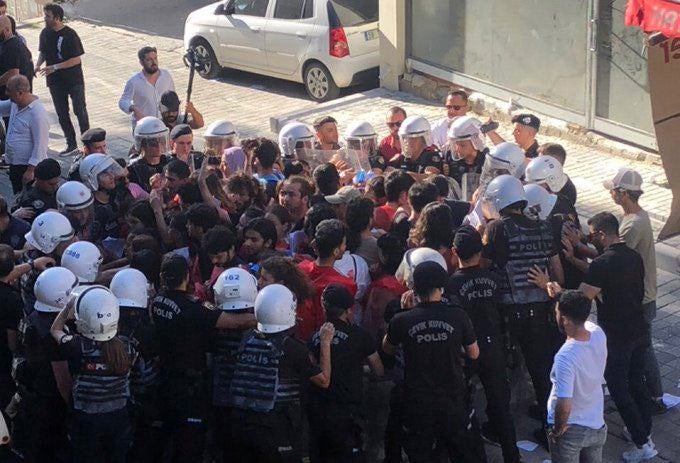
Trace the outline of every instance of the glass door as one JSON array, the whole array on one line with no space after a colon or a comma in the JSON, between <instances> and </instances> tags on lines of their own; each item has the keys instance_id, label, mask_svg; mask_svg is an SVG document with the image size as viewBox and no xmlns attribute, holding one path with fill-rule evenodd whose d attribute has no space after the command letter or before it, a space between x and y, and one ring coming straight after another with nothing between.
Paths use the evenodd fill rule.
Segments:
<instances>
[{"instance_id":1,"label":"glass door","mask_svg":"<svg viewBox=\"0 0 680 463\"><path fill-rule=\"evenodd\" d=\"M594 16L591 22L595 25L590 50L593 54L593 64L591 68L593 75L593 87L591 127L600 132L634 142L643 146L656 147L650 105L646 50L644 35L638 28L624 26L624 16L627 0L594 0L593 10Z\"/></svg>"}]
</instances>

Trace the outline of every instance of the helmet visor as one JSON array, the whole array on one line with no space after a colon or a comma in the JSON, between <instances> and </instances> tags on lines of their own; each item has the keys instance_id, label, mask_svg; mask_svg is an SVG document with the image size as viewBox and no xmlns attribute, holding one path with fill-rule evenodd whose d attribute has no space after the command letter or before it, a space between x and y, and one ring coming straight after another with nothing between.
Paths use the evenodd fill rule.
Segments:
<instances>
[{"instance_id":1,"label":"helmet visor","mask_svg":"<svg viewBox=\"0 0 680 463\"><path fill-rule=\"evenodd\" d=\"M151 138L142 138L138 137L137 140L138 149L146 154L155 154L159 156L168 152L169 152L168 145L168 139L166 134L162 136L155 136Z\"/></svg>"},{"instance_id":2,"label":"helmet visor","mask_svg":"<svg viewBox=\"0 0 680 463\"><path fill-rule=\"evenodd\" d=\"M204 146L205 150L211 150L215 152L219 156L223 155L225 150L232 147L239 145L239 137L235 134L232 134L224 136L210 136L204 137Z\"/></svg>"},{"instance_id":3,"label":"helmet visor","mask_svg":"<svg viewBox=\"0 0 680 463\"><path fill-rule=\"evenodd\" d=\"M420 135L402 134L404 135L400 135L400 139L402 150L403 155L407 158L413 157L417 153L419 154L427 148L427 144L426 140L424 136Z\"/></svg>"}]
</instances>

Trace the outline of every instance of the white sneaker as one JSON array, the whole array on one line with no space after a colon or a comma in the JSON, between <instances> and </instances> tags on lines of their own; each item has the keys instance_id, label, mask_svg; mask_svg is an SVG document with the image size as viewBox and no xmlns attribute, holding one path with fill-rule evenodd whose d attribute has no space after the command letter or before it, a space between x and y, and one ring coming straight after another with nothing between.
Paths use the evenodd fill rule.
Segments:
<instances>
[{"instance_id":1,"label":"white sneaker","mask_svg":"<svg viewBox=\"0 0 680 463\"><path fill-rule=\"evenodd\" d=\"M648 442L640 448L636 447L630 450L623 453L623 458L626 462L633 463L648 460L654 457L658 454L657 450Z\"/></svg>"},{"instance_id":2,"label":"white sneaker","mask_svg":"<svg viewBox=\"0 0 680 463\"><path fill-rule=\"evenodd\" d=\"M625 425L622 430L623 435L626 440L630 442L633 442L632 437L627 427ZM651 438L651 433L648 437L648 442L647 442L652 448L656 448L654 443Z\"/></svg>"}]
</instances>

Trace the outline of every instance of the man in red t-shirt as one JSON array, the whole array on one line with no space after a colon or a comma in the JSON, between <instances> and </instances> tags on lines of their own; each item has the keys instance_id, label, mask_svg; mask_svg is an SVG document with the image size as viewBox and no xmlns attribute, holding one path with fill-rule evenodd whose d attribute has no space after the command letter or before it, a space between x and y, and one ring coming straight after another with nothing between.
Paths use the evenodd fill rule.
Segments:
<instances>
[{"instance_id":1,"label":"man in red t-shirt","mask_svg":"<svg viewBox=\"0 0 680 463\"><path fill-rule=\"evenodd\" d=\"M390 134L383 138L380 142L378 150L384 159L386 165L391 165L395 167L399 167L401 163L400 157L401 153L401 148L400 139L398 133L401 124L407 116L405 110L400 107L396 106L389 109L386 121Z\"/></svg>"},{"instance_id":2,"label":"man in red t-shirt","mask_svg":"<svg viewBox=\"0 0 680 463\"><path fill-rule=\"evenodd\" d=\"M321 295L326 286L332 283L339 284L347 288L354 298L357 290L356 284L354 280L341 274L333 268L335 261L341 259L346 249L346 230L344 224L335 218L321 221L315 231L313 246L318 258L314 261L304 261L299 264L300 269L309 276L315 289L315 295L302 306L298 308L296 330L296 336L306 342L310 340L312 335L318 330L325 321L324 312L321 305Z\"/></svg>"},{"instance_id":3,"label":"man in red t-shirt","mask_svg":"<svg viewBox=\"0 0 680 463\"><path fill-rule=\"evenodd\" d=\"M410 188L415 182L412 176L400 170L390 172L386 177L384 185L387 202L384 206L377 207L374 211L374 228L388 231L395 215L399 207L405 208L407 213L411 213L408 204L408 192Z\"/></svg>"}]
</instances>

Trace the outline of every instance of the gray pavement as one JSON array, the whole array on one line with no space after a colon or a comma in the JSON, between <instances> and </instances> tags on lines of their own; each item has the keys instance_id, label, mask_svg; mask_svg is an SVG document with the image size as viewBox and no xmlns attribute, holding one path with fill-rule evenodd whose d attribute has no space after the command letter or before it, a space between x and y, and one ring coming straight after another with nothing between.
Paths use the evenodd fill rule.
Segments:
<instances>
[{"instance_id":1,"label":"gray pavement","mask_svg":"<svg viewBox=\"0 0 680 463\"><path fill-rule=\"evenodd\" d=\"M341 131L352 121L362 118L372 122L380 133L386 133L384 115L387 108L396 104L405 107L410 114L422 114L432 121L444 115L442 108L404 93L376 89L356 94L320 105L308 100L301 85L257 76L227 69L218 80L210 81L196 78L193 102L209 122L219 118L229 119L237 125L242 137L261 135L274 136L270 129L270 120L275 127L286 119L297 118L308 122L320 114L331 114L338 119ZM74 21L69 25L76 29L82 38L86 52L83 60L91 125L104 127L108 132L109 151L116 157L125 157L132 142L129 118L118 109L117 102L126 80L139 69L135 52L144 45L158 46L160 65L172 73L181 99L185 91L188 73L181 60L183 52L181 40L87 21ZM641 203L655 219L662 220L668 215L670 204L670 191L650 183L652 179L663 173L660 167L620 158L592 149L565 142L568 153L566 169L579 190L578 210L585 218L603 210L620 213L601 186L602 180L611 177L620 166L634 166L647 182ZM665 391L680 396L680 276L660 269L658 275L659 293L658 300L659 312L653 327L654 343L657 350ZM654 439L660 452L657 462L680 461L680 406L654 419ZM605 455L605 462L620 462L620 454L629 445L622 438L620 417L608 400L606 414L610 430ZM519 419L518 438L531 440L531 430L539 424L526 417L527 397L531 396L524 380L521 387L514 391L513 410ZM45 104L52 118L50 148L59 152L65 144L44 83L41 79L35 79L35 91ZM20 28L36 56L41 22ZM540 448L533 452L522 452L525 462L542 462L550 457ZM501 461L498 448L489 447L490 461ZM5 176L0 182L0 193L7 194L8 181ZM501 133L510 139L510 127L501 127ZM676 242L670 241L665 245L680 247L680 239ZM540 141L563 141L547 137L540 137ZM656 220L654 226L658 230L662 222Z\"/></svg>"}]
</instances>

